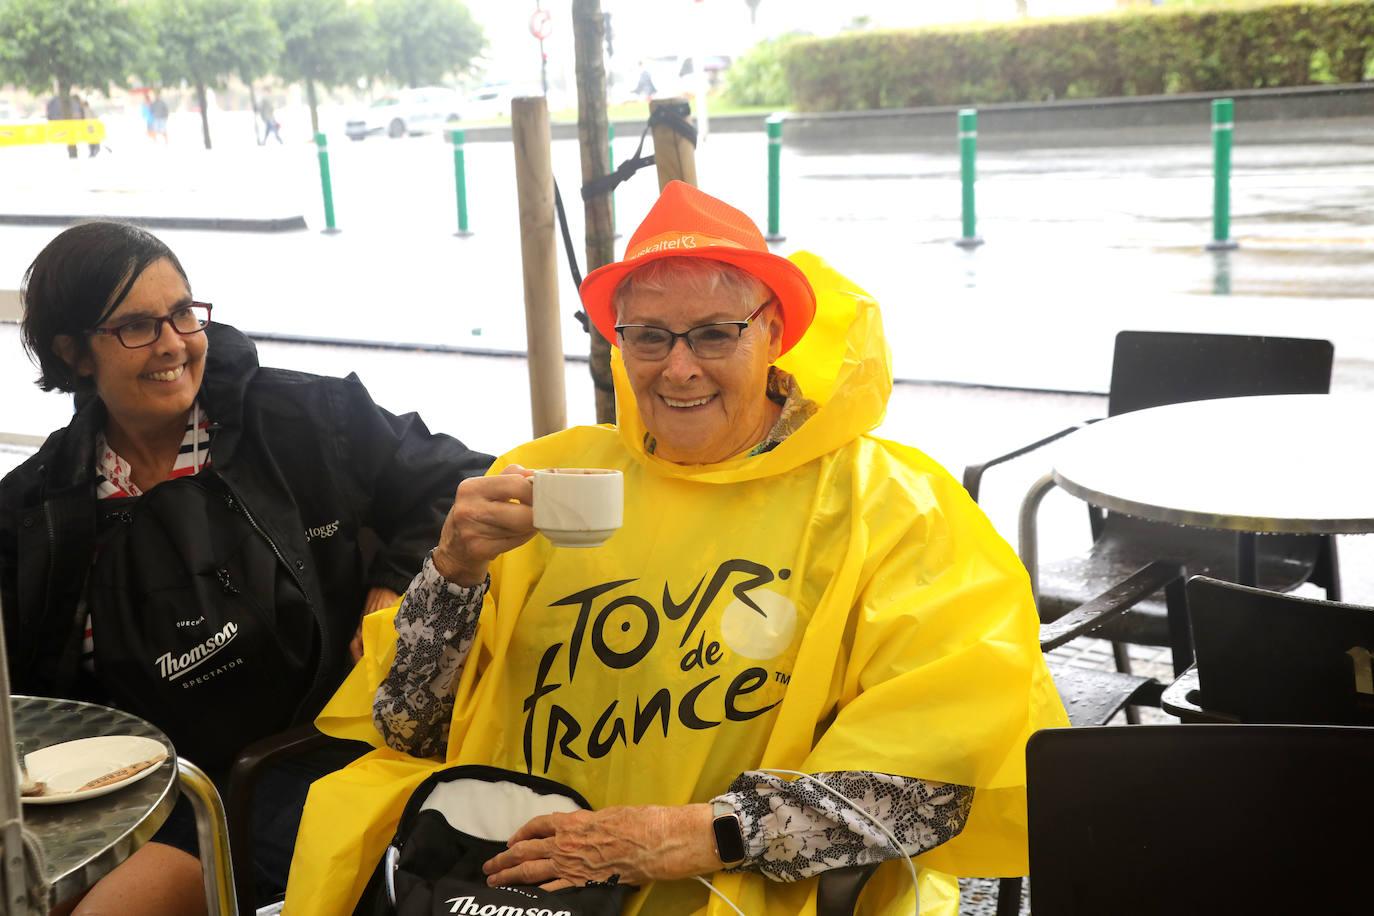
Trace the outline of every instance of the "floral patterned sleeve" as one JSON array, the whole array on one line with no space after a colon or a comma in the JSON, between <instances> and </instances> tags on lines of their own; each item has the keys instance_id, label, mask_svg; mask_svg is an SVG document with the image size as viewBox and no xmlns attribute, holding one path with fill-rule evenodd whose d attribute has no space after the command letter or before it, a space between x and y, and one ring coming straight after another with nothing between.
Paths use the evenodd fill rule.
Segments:
<instances>
[{"instance_id":1,"label":"floral patterned sleeve","mask_svg":"<svg viewBox=\"0 0 1374 916\"><path fill-rule=\"evenodd\" d=\"M490 583L489 578L479 586L465 587L449 583L435 568L431 557L426 557L421 571L411 583L394 620L397 634L396 654L391 668L374 696L373 723L390 747L420 758L440 755L446 748L457 683L475 639L482 603Z\"/></svg>"},{"instance_id":2,"label":"floral patterned sleeve","mask_svg":"<svg viewBox=\"0 0 1374 916\"><path fill-rule=\"evenodd\" d=\"M899 856L886 836L867 819L809 780L790 781L766 772L750 771L736 778L728 792L712 800L732 804L741 823L747 858L736 868L758 872L773 880L787 882L807 878L833 868L875 863ZM971 810L974 790L970 787L873 772L818 772L812 777L855 803L887 828L913 857L951 839L962 830Z\"/></svg>"}]
</instances>

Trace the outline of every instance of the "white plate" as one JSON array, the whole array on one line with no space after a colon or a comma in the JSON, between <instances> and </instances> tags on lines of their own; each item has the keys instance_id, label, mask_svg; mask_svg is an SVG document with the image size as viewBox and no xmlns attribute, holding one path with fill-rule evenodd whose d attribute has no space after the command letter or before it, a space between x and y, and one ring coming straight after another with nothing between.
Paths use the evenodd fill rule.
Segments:
<instances>
[{"instance_id":1,"label":"white plate","mask_svg":"<svg viewBox=\"0 0 1374 916\"><path fill-rule=\"evenodd\" d=\"M59 804L98 797L132 784L156 771L168 753L165 745L154 739L135 736L105 736L74 740L28 753L26 763L30 779L45 783L49 794L21 798L25 804ZM156 758L160 763L148 767L118 782L82 791L72 791L98 778L126 766Z\"/></svg>"}]
</instances>

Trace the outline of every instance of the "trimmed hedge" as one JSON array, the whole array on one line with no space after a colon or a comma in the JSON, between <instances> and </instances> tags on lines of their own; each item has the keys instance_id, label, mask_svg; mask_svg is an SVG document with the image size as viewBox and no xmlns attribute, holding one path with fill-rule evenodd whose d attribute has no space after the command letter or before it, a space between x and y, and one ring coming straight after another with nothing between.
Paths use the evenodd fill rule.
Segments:
<instances>
[{"instance_id":1,"label":"trimmed hedge","mask_svg":"<svg viewBox=\"0 0 1374 916\"><path fill-rule=\"evenodd\" d=\"M1354 82L1374 76L1374 0L1285 3L1230 9L1165 9L1050 21L862 33L796 42L785 50L784 61L795 109L825 111L1109 97Z\"/></svg>"},{"instance_id":2,"label":"trimmed hedge","mask_svg":"<svg viewBox=\"0 0 1374 916\"><path fill-rule=\"evenodd\" d=\"M732 63L725 75L726 83L724 93L726 99L736 105L770 105L787 108L791 102L791 94L784 63L785 51L797 38L794 34L760 42Z\"/></svg>"}]
</instances>

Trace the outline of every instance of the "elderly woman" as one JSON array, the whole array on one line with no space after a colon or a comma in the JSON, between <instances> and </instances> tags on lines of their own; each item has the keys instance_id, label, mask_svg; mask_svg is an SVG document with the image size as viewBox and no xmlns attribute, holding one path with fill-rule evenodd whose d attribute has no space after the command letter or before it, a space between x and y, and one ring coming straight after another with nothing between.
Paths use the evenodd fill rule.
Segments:
<instances>
[{"instance_id":1,"label":"elderly woman","mask_svg":"<svg viewBox=\"0 0 1374 916\"><path fill-rule=\"evenodd\" d=\"M628 907L645 914L706 912L714 903L698 876L750 913L814 913L817 876L837 867L919 856L923 911L955 905L957 889L939 873L996 875L1025 873L1023 748L1033 729L1066 721L1037 649L1038 624L1020 564L954 480L919 452L867 435L881 419L891 384L887 353L873 302L814 259L774 257L748 217L688 185L672 183L630 241L625 260L591 273L581 288L585 307L601 332L618 343L619 426L573 429L522 446L493 465L501 472L462 483L440 539L395 615L373 614L364 625L368 654L319 721L324 730L370 739L380 750L313 786L287 896L323 912L346 912L367 880L355 863L375 861L408 792L439 763L487 765L553 779L584 795L594 810L533 819L483 866L489 884L562 888L612 880L639 887ZM600 548L558 549L533 529L531 466L619 468L625 479L625 526ZM878 913L912 912L912 890L903 863L883 864L864 895Z\"/></svg>"},{"instance_id":2,"label":"elderly woman","mask_svg":"<svg viewBox=\"0 0 1374 916\"><path fill-rule=\"evenodd\" d=\"M235 753L255 740L313 718L350 669L350 646L363 613L394 601L438 533L458 482L483 472L490 460L448 437L431 435L415 414L397 417L376 406L357 378L335 379L259 367L253 345L230 326L211 323L212 306L193 297L185 269L163 241L133 225L100 220L64 230L43 249L24 276L22 337L40 369L40 387L75 394L77 412L35 455L0 481L0 577L9 665L15 691L108 703L157 723L180 752L222 784ZM187 914L205 911L196 828L184 801L147 845L93 887L77 913ZM333 748L261 783L256 799L265 840L257 844L259 897L283 892L297 820L309 781L358 753ZM367 526L383 543L367 565L360 550L360 530Z\"/></svg>"}]
</instances>

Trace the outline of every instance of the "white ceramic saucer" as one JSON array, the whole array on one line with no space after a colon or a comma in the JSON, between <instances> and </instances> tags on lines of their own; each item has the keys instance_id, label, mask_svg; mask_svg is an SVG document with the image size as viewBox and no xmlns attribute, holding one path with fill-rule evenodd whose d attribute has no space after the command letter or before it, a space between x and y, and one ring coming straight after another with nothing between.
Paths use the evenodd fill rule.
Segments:
<instances>
[{"instance_id":1,"label":"white ceramic saucer","mask_svg":"<svg viewBox=\"0 0 1374 916\"><path fill-rule=\"evenodd\" d=\"M46 794L39 796L28 796L21 798L24 804L59 804L98 797L132 784L154 772L168 755L167 747L155 739L135 736L103 736L76 740L47 747L27 754L26 763L30 779L46 784ZM160 761L118 782L78 791L84 785L121 768L152 759Z\"/></svg>"}]
</instances>

